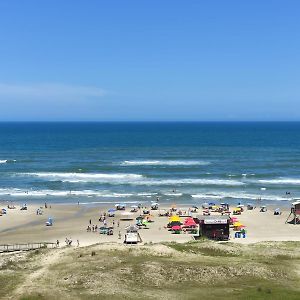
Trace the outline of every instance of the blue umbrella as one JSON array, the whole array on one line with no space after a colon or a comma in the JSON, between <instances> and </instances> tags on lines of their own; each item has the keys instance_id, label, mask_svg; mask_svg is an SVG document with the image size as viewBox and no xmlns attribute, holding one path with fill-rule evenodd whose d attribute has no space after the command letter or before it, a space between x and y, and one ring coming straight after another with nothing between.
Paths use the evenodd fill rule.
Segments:
<instances>
[{"instance_id":1,"label":"blue umbrella","mask_svg":"<svg viewBox=\"0 0 300 300\"><path fill-rule=\"evenodd\" d=\"M108 212L115 212L115 209L109 209Z\"/></svg>"}]
</instances>

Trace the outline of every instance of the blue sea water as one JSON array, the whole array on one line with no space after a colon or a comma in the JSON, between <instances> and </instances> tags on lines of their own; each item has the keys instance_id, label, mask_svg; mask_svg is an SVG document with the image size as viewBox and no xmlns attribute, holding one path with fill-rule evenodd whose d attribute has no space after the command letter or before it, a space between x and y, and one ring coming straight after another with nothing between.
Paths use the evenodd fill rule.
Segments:
<instances>
[{"instance_id":1,"label":"blue sea water","mask_svg":"<svg viewBox=\"0 0 300 300\"><path fill-rule=\"evenodd\" d=\"M293 197L300 197L300 123L135 123L0 123L0 200L19 202L50 202L73 203L105 203L124 202L130 203L149 202L159 197L161 202L198 204L204 202L232 202L253 203L260 197L264 203L285 203Z\"/></svg>"}]
</instances>

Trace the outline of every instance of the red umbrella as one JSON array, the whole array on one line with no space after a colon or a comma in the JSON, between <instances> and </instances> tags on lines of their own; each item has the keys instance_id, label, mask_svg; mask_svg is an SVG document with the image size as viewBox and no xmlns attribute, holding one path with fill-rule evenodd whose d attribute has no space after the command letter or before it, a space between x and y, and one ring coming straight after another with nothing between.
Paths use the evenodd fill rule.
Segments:
<instances>
[{"instance_id":1,"label":"red umbrella","mask_svg":"<svg viewBox=\"0 0 300 300\"><path fill-rule=\"evenodd\" d=\"M184 225L187 226L196 226L196 223L193 218L187 218L186 220L185 218Z\"/></svg>"},{"instance_id":2,"label":"red umbrella","mask_svg":"<svg viewBox=\"0 0 300 300\"><path fill-rule=\"evenodd\" d=\"M176 231L181 230L181 226L177 225L173 226L172 225L172 230Z\"/></svg>"}]
</instances>

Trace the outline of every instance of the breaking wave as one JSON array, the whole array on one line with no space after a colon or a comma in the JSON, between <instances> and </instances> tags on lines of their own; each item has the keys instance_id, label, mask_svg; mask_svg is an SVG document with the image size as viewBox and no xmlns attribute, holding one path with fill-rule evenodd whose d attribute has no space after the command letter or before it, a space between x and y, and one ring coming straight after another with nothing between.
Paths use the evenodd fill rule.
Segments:
<instances>
[{"instance_id":1,"label":"breaking wave","mask_svg":"<svg viewBox=\"0 0 300 300\"><path fill-rule=\"evenodd\" d=\"M135 195L136 194L128 193L112 193L108 191L102 191L87 190L75 191L71 191L61 190L63 191L55 190L32 190L18 189L12 188L14 189L0 189L0 195L12 196L17 197L35 197L58 196L63 197L70 196L68 197L75 196L92 196L108 198L115 198L130 197Z\"/></svg>"},{"instance_id":2,"label":"breaking wave","mask_svg":"<svg viewBox=\"0 0 300 300\"><path fill-rule=\"evenodd\" d=\"M138 174L105 174L95 173L97 174L89 173L60 173L43 172L39 173L19 173L16 175L31 176L41 178L52 181L58 181L75 183L78 182L96 182L100 184L123 185L132 185L161 186L192 185L209 185L232 186L238 186L245 185L245 183L241 181L225 179L205 179L189 178L167 179L148 178Z\"/></svg>"},{"instance_id":3,"label":"breaking wave","mask_svg":"<svg viewBox=\"0 0 300 300\"><path fill-rule=\"evenodd\" d=\"M3 164L12 162L16 162L16 160L9 160L5 159L7 160L0 160L0 164Z\"/></svg>"},{"instance_id":4,"label":"breaking wave","mask_svg":"<svg viewBox=\"0 0 300 300\"><path fill-rule=\"evenodd\" d=\"M212 193L200 194L196 194L190 195L194 198L206 200L204 199L214 199L218 200L228 198L235 199L254 200L260 199L263 200L270 200L283 201L288 199L281 196L275 195L268 194L270 195L268 195L250 194L238 192L226 193L227 192L222 192L220 193Z\"/></svg>"},{"instance_id":5,"label":"breaking wave","mask_svg":"<svg viewBox=\"0 0 300 300\"><path fill-rule=\"evenodd\" d=\"M113 182L122 183L126 182L130 180L139 180L143 178L143 176L138 174L115 174L93 173L61 173L43 172L38 173L21 173L21 175L37 177L56 181L71 182L96 182L109 183Z\"/></svg>"},{"instance_id":6,"label":"breaking wave","mask_svg":"<svg viewBox=\"0 0 300 300\"><path fill-rule=\"evenodd\" d=\"M142 161L134 160L130 161L126 160L121 163L122 166L195 166L208 165L211 163L206 161L186 160L140 160Z\"/></svg>"},{"instance_id":7,"label":"breaking wave","mask_svg":"<svg viewBox=\"0 0 300 300\"><path fill-rule=\"evenodd\" d=\"M280 185L300 185L300 178L278 178L278 179L260 180L258 182L263 184Z\"/></svg>"}]
</instances>

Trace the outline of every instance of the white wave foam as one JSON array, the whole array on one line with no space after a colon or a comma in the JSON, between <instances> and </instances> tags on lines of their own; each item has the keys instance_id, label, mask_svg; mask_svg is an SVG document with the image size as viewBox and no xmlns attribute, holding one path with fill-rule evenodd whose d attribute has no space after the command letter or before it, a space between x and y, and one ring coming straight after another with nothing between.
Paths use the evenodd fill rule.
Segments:
<instances>
[{"instance_id":1,"label":"white wave foam","mask_svg":"<svg viewBox=\"0 0 300 300\"><path fill-rule=\"evenodd\" d=\"M145 185L149 186L153 185L157 186L162 185L176 186L177 185L210 185L231 186L239 186L244 185L246 184L240 181L231 180L211 179L198 179L188 178L184 178L182 179L160 179L162 180L154 179L145 180L138 181L128 182L129 184L140 185Z\"/></svg>"},{"instance_id":2,"label":"white wave foam","mask_svg":"<svg viewBox=\"0 0 300 300\"><path fill-rule=\"evenodd\" d=\"M149 197L150 195L150 197L153 196L157 195L157 193L139 193L136 195L141 196Z\"/></svg>"},{"instance_id":3,"label":"white wave foam","mask_svg":"<svg viewBox=\"0 0 300 300\"><path fill-rule=\"evenodd\" d=\"M98 191L88 190L75 191L71 191L61 190L63 191L55 190L29 190L19 189L13 188L15 189L0 189L0 195L3 195L17 197L37 197L56 196L62 197L83 196L92 197L115 198L123 198L134 196L134 194L128 193L110 193L106 191L101 191L103 192Z\"/></svg>"},{"instance_id":4,"label":"white wave foam","mask_svg":"<svg viewBox=\"0 0 300 300\"><path fill-rule=\"evenodd\" d=\"M14 160L10 160L6 159L7 160L0 160L0 164L3 164L11 162L16 162L15 158Z\"/></svg>"},{"instance_id":5,"label":"white wave foam","mask_svg":"<svg viewBox=\"0 0 300 300\"><path fill-rule=\"evenodd\" d=\"M186 160L145 160L137 161L139 160L134 160L132 161L125 161L121 163L121 165L126 166L189 166L204 165L208 165L211 163L206 161Z\"/></svg>"},{"instance_id":6,"label":"white wave foam","mask_svg":"<svg viewBox=\"0 0 300 300\"><path fill-rule=\"evenodd\" d=\"M267 200L284 201L288 199L281 196L268 194L270 195L249 194L240 192L225 193L227 192L220 192L222 193L218 193L194 194L192 196L193 198L202 199L222 199L226 198L239 199L254 200L258 199Z\"/></svg>"},{"instance_id":7,"label":"white wave foam","mask_svg":"<svg viewBox=\"0 0 300 300\"><path fill-rule=\"evenodd\" d=\"M123 174L119 173L113 174L95 173L59 173L46 172L42 172L38 173L24 173L20 175L32 176L52 180L56 180L68 182L105 182L109 183L113 181L117 181L120 183L125 182L129 180L138 180L143 178L143 176L138 174Z\"/></svg>"},{"instance_id":8,"label":"white wave foam","mask_svg":"<svg viewBox=\"0 0 300 300\"><path fill-rule=\"evenodd\" d=\"M89 202L80 202L81 205L85 205L98 204L115 204L119 202L116 201L93 201ZM134 204L145 203L145 201L122 201L122 203L127 204Z\"/></svg>"},{"instance_id":9,"label":"white wave foam","mask_svg":"<svg viewBox=\"0 0 300 300\"><path fill-rule=\"evenodd\" d=\"M69 182L73 183L80 182L94 182L110 184L116 185L117 184L142 185L151 186L168 185L172 186L181 185L209 185L232 186L238 186L245 185L245 183L237 180L209 179L181 178L183 179L152 179L146 178L141 175L135 174L107 174L79 173L60 173L43 172L39 173L18 173L26 176L32 176L54 181L58 180L64 182Z\"/></svg>"},{"instance_id":10,"label":"white wave foam","mask_svg":"<svg viewBox=\"0 0 300 300\"><path fill-rule=\"evenodd\" d=\"M167 196L171 196L178 197L184 195L181 193L166 193L163 195Z\"/></svg>"},{"instance_id":11,"label":"white wave foam","mask_svg":"<svg viewBox=\"0 0 300 300\"><path fill-rule=\"evenodd\" d=\"M278 185L300 185L300 178L278 178L278 179L260 180L259 179L259 183L265 184Z\"/></svg>"}]
</instances>

